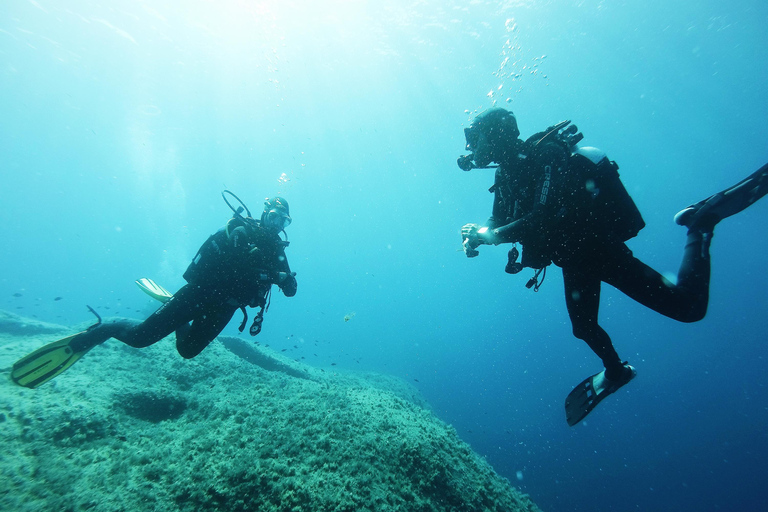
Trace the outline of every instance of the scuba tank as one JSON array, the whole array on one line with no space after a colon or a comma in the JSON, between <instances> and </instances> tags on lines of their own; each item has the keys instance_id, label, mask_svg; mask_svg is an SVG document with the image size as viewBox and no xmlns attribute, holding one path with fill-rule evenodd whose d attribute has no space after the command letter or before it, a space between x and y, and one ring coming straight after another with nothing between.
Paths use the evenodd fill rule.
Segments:
<instances>
[{"instance_id":1,"label":"scuba tank","mask_svg":"<svg viewBox=\"0 0 768 512\"><path fill-rule=\"evenodd\" d=\"M569 168L577 170L581 187L573 197L582 203L576 208L586 208L584 214L578 215L579 221L584 222L587 232L598 238L607 238L617 241L624 242L636 236L645 225L639 210L621 181L618 171L619 167L614 161L609 160L605 153L594 147L583 147L577 149L570 157Z\"/></svg>"},{"instance_id":2,"label":"scuba tank","mask_svg":"<svg viewBox=\"0 0 768 512\"><path fill-rule=\"evenodd\" d=\"M566 239L577 240L608 240L624 242L636 236L645 225L639 210L621 181L618 171L619 167L615 161L611 161L602 150L592 147L576 147L584 137L570 121L564 121L549 128L533 145L533 152L545 142L554 142L563 146L570 153L567 172L574 188L564 206L565 210L562 214L564 224L561 228Z\"/></svg>"}]
</instances>

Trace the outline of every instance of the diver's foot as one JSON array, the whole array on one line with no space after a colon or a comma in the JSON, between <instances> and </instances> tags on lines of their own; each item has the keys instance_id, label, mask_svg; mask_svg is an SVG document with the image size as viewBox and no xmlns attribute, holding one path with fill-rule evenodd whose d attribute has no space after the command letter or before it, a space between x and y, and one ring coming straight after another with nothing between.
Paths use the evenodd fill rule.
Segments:
<instances>
[{"instance_id":1,"label":"diver's foot","mask_svg":"<svg viewBox=\"0 0 768 512\"><path fill-rule=\"evenodd\" d=\"M726 189L682 210L675 215L675 223L687 227L692 231L697 231L701 233L711 233L716 225L722 220L740 212L752 205L768 193L768 163L749 176L731 187Z\"/></svg>"},{"instance_id":2,"label":"diver's foot","mask_svg":"<svg viewBox=\"0 0 768 512\"><path fill-rule=\"evenodd\" d=\"M599 396L603 392L607 390L609 394L614 392L631 381L637 374L637 370L626 362L617 368L608 369L594 376L593 381L593 387L595 394Z\"/></svg>"},{"instance_id":3,"label":"diver's foot","mask_svg":"<svg viewBox=\"0 0 768 512\"><path fill-rule=\"evenodd\" d=\"M676 214L674 220L676 224L687 227L691 231L697 231L703 233L712 233L715 227L721 220L730 215L725 215L726 197L724 193L718 193L703 201L694 205L689 206Z\"/></svg>"},{"instance_id":4,"label":"diver's foot","mask_svg":"<svg viewBox=\"0 0 768 512\"><path fill-rule=\"evenodd\" d=\"M573 426L582 420L604 399L631 381L637 374L636 369L625 362L587 378L572 390L566 399L565 408L567 424Z\"/></svg>"},{"instance_id":5,"label":"diver's foot","mask_svg":"<svg viewBox=\"0 0 768 512\"><path fill-rule=\"evenodd\" d=\"M697 210L697 208L695 205L691 205L678 212L674 217L674 222L681 226L688 226Z\"/></svg>"}]
</instances>

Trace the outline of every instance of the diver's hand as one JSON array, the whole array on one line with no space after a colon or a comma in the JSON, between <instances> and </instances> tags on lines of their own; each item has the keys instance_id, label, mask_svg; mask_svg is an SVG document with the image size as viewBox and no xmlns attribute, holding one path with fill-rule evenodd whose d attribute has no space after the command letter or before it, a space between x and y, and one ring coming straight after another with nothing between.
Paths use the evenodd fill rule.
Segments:
<instances>
[{"instance_id":1,"label":"diver's hand","mask_svg":"<svg viewBox=\"0 0 768 512\"><path fill-rule=\"evenodd\" d=\"M470 245L474 248L481 244L482 242L478 240L478 232L481 227L479 224L469 223L462 226L461 230L461 234L463 241L470 240Z\"/></svg>"},{"instance_id":2,"label":"diver's hand","mask_svg":"<svg viewBox=\"0 0 768 512\"><path fill-rule=\"evenodd\" d=\"M466 256L471 258L479 255L479 252L475 249L482 243L478 237L477 233L480 228L479 224L469 223L461 227L462 245Z\"/></svg>"},{"instance_id":3,"label":"diver's hand","mask_svg":"<svg viewBox=\"0 0 768 512\"><path fill-rule=\"evenodd\" d=\"M469 239L465 239L462 245L464 251L466 256L469 258L471 258L475 257L479 255L479 251L478 251L474 248L470 246Z\"/></svg>"},{"instance_id":4,"label":"diver's hand","mask_svg":"<svg viewBox=\"0 0 768 512\"><path fill-rule=\"evenodd\" d=\"M491 245L496 245L498 244L496 232L486 227L471 223L463 225L461 232L463 243L467 245L472 249L484 244Z\"/></svg>"}]
</instances>

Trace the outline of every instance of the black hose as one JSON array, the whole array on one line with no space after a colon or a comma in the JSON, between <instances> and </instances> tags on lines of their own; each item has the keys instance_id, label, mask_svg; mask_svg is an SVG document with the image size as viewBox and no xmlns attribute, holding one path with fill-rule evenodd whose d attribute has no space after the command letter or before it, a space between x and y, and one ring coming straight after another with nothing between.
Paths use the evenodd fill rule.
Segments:
<instances>
[{"instance_id":1,"label":"black hose","mask_svg":"<svg viewBox=\"0 0 768 512\"><path fill-rule=\"evenodd\" d=\"M246 212L248 217L252 217L251 212L242 200L235 194L228 190L224 190L222 193L222 196L225 202L235 214L235 215L239 215L242 210L239 208L237 209L232 206L225 195L225 194L229 194L237 200Z\"/></svg>"}]
</instances>

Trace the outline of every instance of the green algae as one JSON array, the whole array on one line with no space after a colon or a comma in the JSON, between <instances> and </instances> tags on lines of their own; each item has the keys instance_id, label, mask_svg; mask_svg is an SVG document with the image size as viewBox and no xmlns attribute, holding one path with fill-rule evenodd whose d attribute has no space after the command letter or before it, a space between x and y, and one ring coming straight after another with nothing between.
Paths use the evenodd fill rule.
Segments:
<instances>
[{"instance_id":1,"label":"green algae","mask_svg":"<svg viewBox=\"0 0 768 512\"><path fill-rule=\"evenodd\" d=\"M259 348L259 360L274 358L268 369L248 361L214 343L194 360L186 361L177 356L170 339L138 351L113 341L96 348L68 371L35 391L14 386L9 379L0 380L0 440L4 449L0 458L0 510L209 511L538 511L537 507L499 475L460 438L454 429L435 417L410 383L387 376L322 371ZM13 360L50 339L35 337L19 337L0 336L0 366L7 371Z\"/></svg>"}]
</instances>

